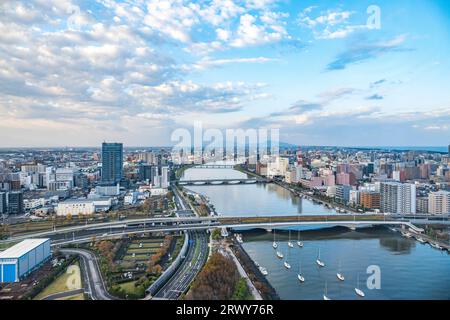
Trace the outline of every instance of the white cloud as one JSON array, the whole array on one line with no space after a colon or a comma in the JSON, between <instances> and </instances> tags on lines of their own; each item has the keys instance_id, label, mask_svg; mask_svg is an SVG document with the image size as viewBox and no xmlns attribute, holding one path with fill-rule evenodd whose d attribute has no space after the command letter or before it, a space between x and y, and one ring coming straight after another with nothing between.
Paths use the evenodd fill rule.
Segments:
<instances>
[{"instance_id":1,"label":"white cloud","mask_svg":"<svg viewBox=\"0 0 450 320\"><path fill-rule=\"evenodd\" d=\"M298 21L299 25L303 26L311 30L316 39L334 39L345 38L356 31L367 29L367 25L356 25L350 23L350 19L354 13L350 11L333 10L329 10L319 13L319 15L312 15L312 12L318 7L308 7L299 14Z\"/></svg>"}]
</instances>

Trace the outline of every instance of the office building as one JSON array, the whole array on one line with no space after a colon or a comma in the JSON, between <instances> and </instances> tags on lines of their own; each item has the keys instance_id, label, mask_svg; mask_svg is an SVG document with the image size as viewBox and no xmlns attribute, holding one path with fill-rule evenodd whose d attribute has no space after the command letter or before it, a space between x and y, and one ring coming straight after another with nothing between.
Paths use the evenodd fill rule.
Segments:
<instances>
[{"instance_id":1,"label":"office building","mask_svg":"<svg viewBox=\"0 0 450 320\"><path fill-rule=\"evenodd\" d=\"M0 215L3 214L7 214L8 207L7 200L7 193L5 192L0 192Z\"/></svg>"},{"instance_id":2,"label":"office building","mask_svg":"<svg viewBox=\"0 0 450 320\"><path fill-rule=\"evenodd\" d=\"M152 181L153 175L153 173L152 166L148 164L141 164L138 168L138 180L141 181L145 181L147 180Z\"/></svg>"},{"instance_id":3,"label":"office building","mask_svg":"<svg viewBox=\"0 0 450 320\"><path fill-rule=\"evenodd\" d=\"M114 184L121 181L123 174L123 143L106 143L106 142L102 144L102 175L101 179L103 183L107 183Z\"/></svg>"},{"instance_id":4,"label":"office building","mask_svg":"<svg viewBox=\"0 0 450 320\"><path fill-rule=\"evenodd\" d=\"M9 193L8 194L8 210L9 214L20 214L24 213L24 204L23 193L20 191L14 191Z\"/></svg>"}]
</instances>

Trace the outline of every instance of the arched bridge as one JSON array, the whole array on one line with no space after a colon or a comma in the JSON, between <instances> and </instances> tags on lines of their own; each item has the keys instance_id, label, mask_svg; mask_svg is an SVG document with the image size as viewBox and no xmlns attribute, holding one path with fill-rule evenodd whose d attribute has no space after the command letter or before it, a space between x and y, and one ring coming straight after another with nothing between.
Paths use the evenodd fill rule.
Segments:
<instances>
[{"instance_id":1,"label":"arched bridge","mask_svg":"<svg viewBox=\"0 0 450 320\"><path fill-rule=\"evenodd\" d=\"M175 181L175 183L182 186L185 185L216 185L237 184L250 184L263 183L267 183L267 180L263 179L255 178L244 178L240 179L217 179L195 180L179 180Z\"/></svg>"}]
</instances>

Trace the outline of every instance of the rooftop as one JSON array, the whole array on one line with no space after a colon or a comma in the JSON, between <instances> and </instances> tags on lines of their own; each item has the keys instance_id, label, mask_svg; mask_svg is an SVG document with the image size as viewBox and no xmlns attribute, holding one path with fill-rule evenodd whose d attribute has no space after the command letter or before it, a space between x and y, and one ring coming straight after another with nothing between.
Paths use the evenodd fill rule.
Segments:
<instances>
[{"instance_id":1,"label":"rooftop","mask_svg":"<svg viewBox=\"0 0 450 320\"><path fill-rule=\"evenodd\" d=\"M0 252L0 259L4 258L5 259L12 259L19 258L31 250L51 239L45 238L41 238L43 239L27 239L9 248L2 252Z\"/></svg>"}]
</instances>

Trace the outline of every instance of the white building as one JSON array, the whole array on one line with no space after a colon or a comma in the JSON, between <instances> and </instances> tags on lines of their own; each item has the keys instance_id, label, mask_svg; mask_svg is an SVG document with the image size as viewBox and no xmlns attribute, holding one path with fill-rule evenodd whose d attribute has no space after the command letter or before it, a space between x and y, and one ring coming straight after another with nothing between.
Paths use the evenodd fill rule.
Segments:
<instances>
[{"instance_id":1,"label":"white building","mask_svg":"<svg viewBox=\"0 0 450 320\"><path fill-rule=\"evenodd\" d=\"M433 214L450 214L450 192L444 191L440 191L436 192L433 192L428 195L428 213Z\"/></svg>"},{"instance_id":2,"label":"white building","mask_svg":"<svg viewBox=\"0 0 450 320\"><path fill-rule=\"evenodd\" d=\"M350 190L349 197L349 204L355 205L359 205L360 201L360 191L356 190Z\"/></svg>"},{"instance_id":3,"label":"white building","mask_svg":"<svg viewBox=\"0 0 450 320\"><path fill-rule=\"evenodd\" d=\"M116 196L120 194L120 186L118 183L117 185L109 186L97 186L95 190L96 193L101 196Z\"/></svg>"},{"instance_id":4,"label":"white building","mask_svg":"<svg viewBox=\"0 0 450 320\"><path fill-rule=\"evenodd\" d=\"M44 198L40 198L38 199L25 199L24 202L24 206L25 210L31 210L45 205L45 200Z\"/></svg>"},{"instance_id":5,"label":"white building","mask_svg":"<svg viewBox=\"0 0 450 320\"><path fill-rule=\"evenodd\" d=\"M284 177L288 169L289 163L289 159L278 156L276 156L275 159L268 163L267 168L267 175L270 179L276 176L282 176Z\"/></svg>"},{"instance_id":6,"label":"white building","mask_svg":"<svg viewBox=\"0 0 450 320\"><path fill-rule=\"evenodd\" d=\"M58 216L65 216L70 215L74 216L81 215L89 215L95 213L95 206L93 201L88 199L83 200L70 200L59 203L56 210Z\"/></svg>"},{"instance_id":7,"label":"white building","mask_svg":"<svg viewBox=\"0 0 450 320\"><path fill-rule=\"evenodd\" d=\"M163 166L161 169L161 188L168 188L169 184L169 168L167 166Z\"/></svg>"},{"instance_id":8,"label":"white building","mask_svg":"<svg viewBox=\"0 0 450 320\"><path fill-rule=\"evenodd\" d=\"M329 186L327 187L326 196L332 198L334 198L336 195L336 187L335 185L333 186Z\"/></svg>"},{"instance_id":9,"label":"white building","mask_svg":"<svg viewBox=\"0 0 450 320\"><path fill-rule=\"evenodd\" d=\"M407 214L416 213L416 187L414 184L410 184L394 182L383 182L380 184L381 202L381 211L387 213L396 213Z\"/></svg>"},{"instance_id":10,"label":"white building","mask_svg":"<svg viewBox=\"0 0 450 320\"><path fill-rule=\"evenodd\" d=\"M137 192L131 192L124 196L124 204L127 205L134 205L137 201Z\"/></svg>"}]
</instances>

